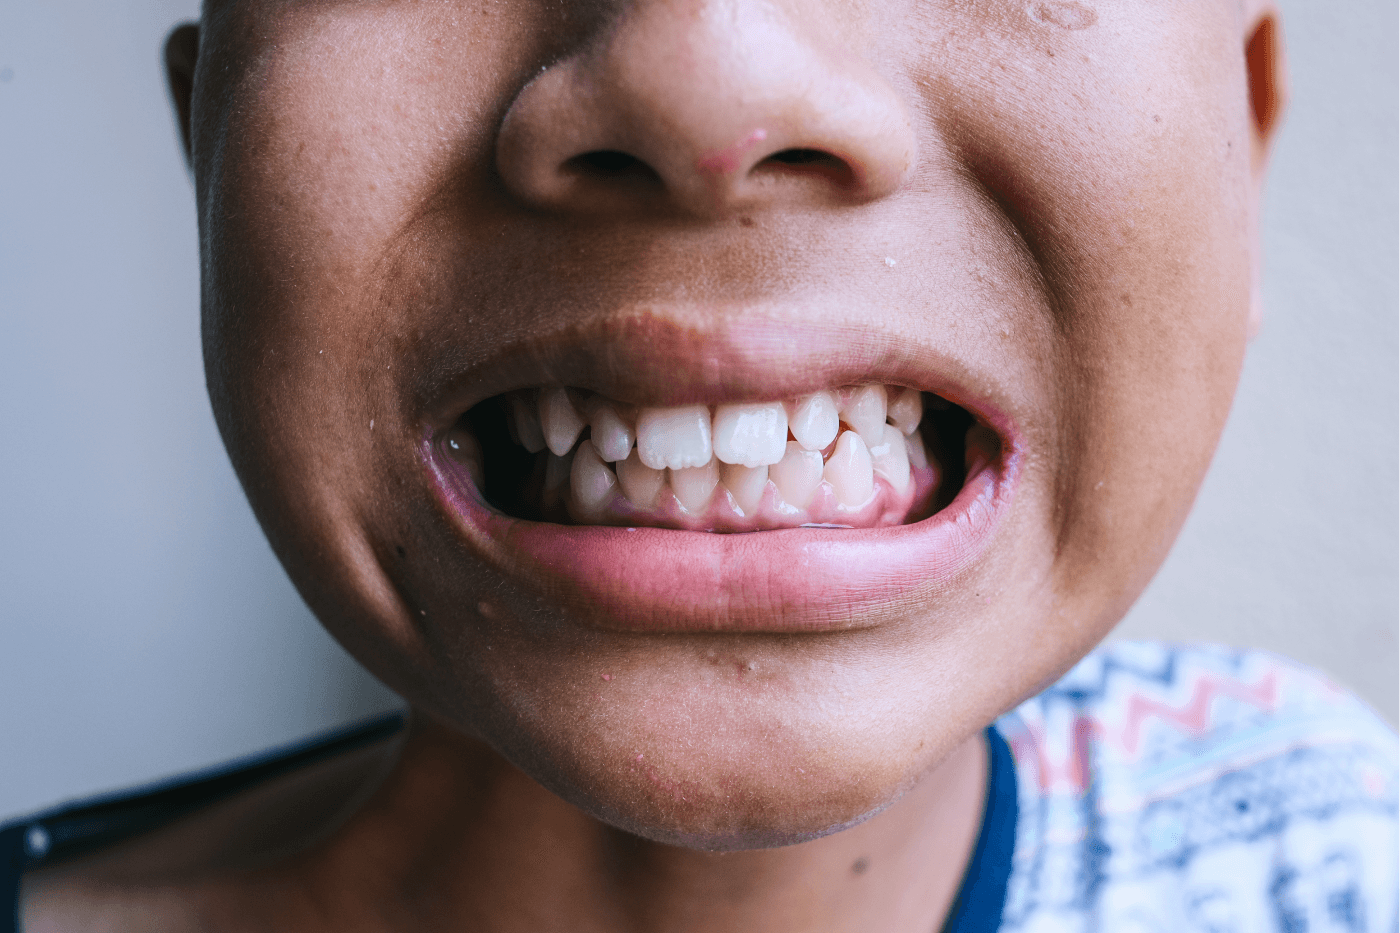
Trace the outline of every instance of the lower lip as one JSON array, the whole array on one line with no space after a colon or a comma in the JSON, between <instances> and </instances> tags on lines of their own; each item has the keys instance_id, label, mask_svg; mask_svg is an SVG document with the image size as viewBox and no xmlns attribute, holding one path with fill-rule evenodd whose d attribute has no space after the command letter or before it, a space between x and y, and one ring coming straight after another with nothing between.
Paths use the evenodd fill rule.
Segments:
<instances>
[{"instance_id":1,"label":"lower lip","mask_svg":"<svg viewBox=\"0 0 1400 933\"><path fill-rule=\"evenodd\" d=\"M588 624L606 630L654 633L736 632L749 633L795 633L853 629L877 625L889 608L954 580L980 559L1011 500L1018 459L1015 449L974 467L956 499L932 517L910 525L864 529L792 529L739 534L718 534L665 529L562 525L513 519L488 507L463 471L443 461L429 436L422 445L437 496L480 557L518 585L553 596Z\"/></svg>"}]
</instances>

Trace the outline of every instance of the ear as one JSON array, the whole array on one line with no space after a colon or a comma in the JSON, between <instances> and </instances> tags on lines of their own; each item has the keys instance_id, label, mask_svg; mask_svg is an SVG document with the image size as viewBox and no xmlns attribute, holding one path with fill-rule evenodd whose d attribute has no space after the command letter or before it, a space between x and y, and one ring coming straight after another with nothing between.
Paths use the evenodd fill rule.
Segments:
<instances>
[{"instance_id":1,"label":"ear","mask_svg":"<svg viewBox=\"0 0 1400 933\"><path fill-rule=\"evenodd\" d=\"M1287 96L1287 77L1279 12L1272 2L1251 2L1244 47L1254 142L1254 167L1257 174L1262 176L1274 138L1281 124Z\"/></svg>"},{"instance_id":2,"label":"ear","mask_svg":"<svg viewBox=\"0 0 1400 933\"><path fill-rule=\"evenodd\" d=\"M168 85L175 110L185 154L188 164L192 150L191 123L191 103L199 41L199 26L194 23L187 23L179 26L172 31L165 44L165 61Z\"/></svg>"},{"instance_id":3,"label":"ear","mask_svg":"<svg viewBox=\"0 0 1400 933\"><path fill-rule=\"evenodd\" d=\"M1272 0L1245 0L1244 56L1251 118L1251 163L1253 176L1252 221L1253 278L1249 319L1249 335L1252 340L1262 326L1262 304L1258 222L1263 184L1270 153L1283 117L1287 96L1287 78L1279 11Z\"/></svg>"}]
</instances>

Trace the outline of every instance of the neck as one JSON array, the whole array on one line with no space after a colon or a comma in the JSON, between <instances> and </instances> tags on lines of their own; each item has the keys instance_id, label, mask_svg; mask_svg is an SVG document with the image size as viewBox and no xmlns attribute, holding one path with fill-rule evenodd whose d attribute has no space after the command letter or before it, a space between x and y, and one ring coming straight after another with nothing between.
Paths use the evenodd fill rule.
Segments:
<instances>
[{"instance_id":1,"label":"neck","mask_svg":"<svg viewBox=\"0 0 1400 933\"><path fill-rule=\"evenodd\" d=\"M965 742L891 807L860 825L820 839L783 848L720 853L692 850L648 841L603 824L552 794L481 744L419 716L395 771L353 820L302 864L312 888L322 884L323 902L367 907L359 916L385 916L384 897L398 902L389 914L403 917L410 928L462 927L499 932L565 928L576 931L760 931L877 929L891 933L925 933L939 929L956 893L980 827L987 772L987 748L980 732Z\"/></svg>"}]
</instances>

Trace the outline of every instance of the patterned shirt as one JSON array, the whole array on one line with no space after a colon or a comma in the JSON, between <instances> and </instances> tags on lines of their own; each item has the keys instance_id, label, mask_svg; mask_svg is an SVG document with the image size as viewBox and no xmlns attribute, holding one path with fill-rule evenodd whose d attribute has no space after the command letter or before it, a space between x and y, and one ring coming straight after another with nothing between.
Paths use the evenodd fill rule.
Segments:
<instances>
[{"instance_id":1,"label":"patterned shirt","mask_svg":"<svg viewBox=\"0 0 1400 933\"><path fill-rule=\"evenodd\" d=\"M1017 834L1001 930L1022 933L1379 933L1397 930L1397 748L1395 734L1368 707L1315 672L1264 652L1120 642L1092 652L1055 685L997 721L1016 761L1019 800Z\"/></svg>"}]
</instances>

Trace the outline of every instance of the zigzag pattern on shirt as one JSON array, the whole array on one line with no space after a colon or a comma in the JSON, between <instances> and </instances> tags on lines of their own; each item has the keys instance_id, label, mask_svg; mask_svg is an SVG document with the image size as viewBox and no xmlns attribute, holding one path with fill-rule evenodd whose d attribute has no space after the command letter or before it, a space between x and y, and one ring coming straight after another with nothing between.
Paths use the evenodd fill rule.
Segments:
<instances>
[{"instance_id":1,"label":"zigzag pattern on shirt","mask_svg":"<svg viewBox=\"0 0 1400 933\"><path fill-rule=\"evenodd\" d=\"M1093 785L1094 743L1113 739L1130 759L1137 757L1147 721L1155 719L1187 735L1198 736L1208 731L1212 723L1212 706L1217 697L1231 697L1266 712L1275 711L1279 698L1279 668L1271 666L1253 683L1211 671L1181 671L1176 650L1163 651L1161 663L1149 666L1126 661L1110 651L1103 654L1096 683L1062 683L1041 695L1041 704L1067 701L1080 708L1060 732L1064 741L1047 741L1045 720L1027 722L1026 734L1007 736L1015 756L1023 761L1026 755L1034 756L1040 792L1082 795ZM1125 676L1145 688L1132 691L1117 705L1119 714L1104 717L1093 701L1104 699L1110 677ZM1153 687L1172 687L1178 679L1192 678L1190 698L1180 705L1162 699ZM1238 671L1241 653L1231 652L1220 659Z\"/></svg>"},{"instance_id":2,"label":"zigzag pattern on shirt","mask_svg":"<svg viewBox=\"0 0 1400 933\"><path fill-rule=\"evenodd\" d=\"M1256 684L1247 684L1239 680L1220 676L1210 672L1203 672L1197 676L1189 701L1185 705L1174 706L1137 692L1128 696L1121 729L1117 731L1117 737L1124 751L1131 757L1135 757L1139 749L1143 725L1149 718L1155 718L1192 736L1203 734L1211 724L1211 708L1216 697L1225 696L1250 704L1263 712L1274 712L1278 699L1278 669L1270 666Z\"/></svg>"}]
</instances>

